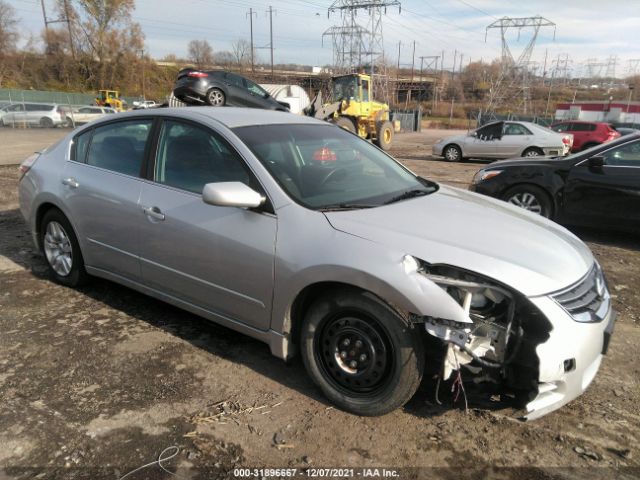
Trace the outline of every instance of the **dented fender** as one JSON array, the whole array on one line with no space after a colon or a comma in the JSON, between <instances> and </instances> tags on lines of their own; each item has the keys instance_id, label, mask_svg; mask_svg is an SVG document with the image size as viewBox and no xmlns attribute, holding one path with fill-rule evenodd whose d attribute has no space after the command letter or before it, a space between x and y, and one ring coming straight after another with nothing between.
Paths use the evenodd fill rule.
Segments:
<instances>
[{"instance_id":1,"label":"dented fender","mask_svg":"<svg viewBox=\"0 0 640 480\"><path fill-rule=\"evenodd\" d=\"M287 335L291 330L291 309L298 295L307 287L324 282L334 282L346 284L369 291L397 309L420 316L442 318L463 322L469 321L462 307L438 285L416 270L407 272L403 260L407 253L350 234L332 229L323 229L321 237L316 237L306 245L288 243L290 236L279 230L277 248L287 252L287 258L283 259L281 254L276 256L273 308L271 330ZM338 250L329 251L331 245L340 245ZM305 228L310 231L315 229L308 222ZM326 222L323 215L319 214L317 220ZM309 255L309 248L315 249L313 255Z\"/></svg>"}]
</instances>

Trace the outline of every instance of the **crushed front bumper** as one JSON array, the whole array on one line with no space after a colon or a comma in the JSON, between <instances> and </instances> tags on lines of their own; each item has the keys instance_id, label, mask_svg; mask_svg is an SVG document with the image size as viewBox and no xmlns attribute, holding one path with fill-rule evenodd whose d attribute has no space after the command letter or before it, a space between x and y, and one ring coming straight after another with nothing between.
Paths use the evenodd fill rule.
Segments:
<instances>
[{"instance_id":1,"label":"crushed front bumper","mask_svg":"<svg viewBox=\"0 0 640 480\"><path fill-rule=\"evenodd\" d=\"M526 404L526 420L532 420L540 417L563 406L583 393L594 378L600 366L603 356L607 351L617 314L610 308L602 321L590 323L576 322L567 311L552 298L545 296L529 299L553 325L548 340L538 345L536 351L539 361L538 391L536 396Z\"/></svg>"}]
</instances>

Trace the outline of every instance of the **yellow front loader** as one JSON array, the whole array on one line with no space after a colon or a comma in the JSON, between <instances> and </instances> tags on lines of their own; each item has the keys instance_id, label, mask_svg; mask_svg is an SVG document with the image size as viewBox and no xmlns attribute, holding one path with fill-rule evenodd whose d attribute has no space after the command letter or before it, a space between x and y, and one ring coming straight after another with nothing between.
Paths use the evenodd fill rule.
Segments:
<instances>
[{"instance_id":1,"label":"yellow front loader","mask_svg":"<svg viewBox=\"0 0 640 480\"><path fill-rule=\"evenodd\" d=\"M120 99L119 91L113 90L99 90L99 96L95 100L96 105L101 106L110 107L114 109L119 112L124 111L124 103L122 99Z\"/></svg>"},{"instance_id":2,"label":"yellow front loader","mask_svg":"<svg viewBox=\"0 0 640 480\"><path fill-rule=\"evenodd\" d=\"M319 91L309 107L305 111L306 115L332 122L348 130L357 134L362 138L369 139L385 151L389 149L393 139L394 129L389 117L389 105L371 100L371 76L363 74L349 74L332 78L332 90L334 102L322 105L322 96Z\"/></svg>"}]
</instances>

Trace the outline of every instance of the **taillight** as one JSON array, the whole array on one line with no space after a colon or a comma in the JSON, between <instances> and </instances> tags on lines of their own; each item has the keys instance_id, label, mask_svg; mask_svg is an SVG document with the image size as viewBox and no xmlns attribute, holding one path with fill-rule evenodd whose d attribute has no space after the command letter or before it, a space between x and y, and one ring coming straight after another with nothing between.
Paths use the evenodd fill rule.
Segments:
<instances>
[{"instance_id":1,"label":"taillight","mask_svg":"<svg viewBox=\"0 0 640 480\"><path fill-rule=\"evenodd\" d=\"M186 76L199 78L208 77L208 75L206 72L196 71L191 71L186 74L188 75Z\"/></svg>"},{"instance_id":2,"label":"taillight","mask_svg":"<svg viewBox=\"0 0 640 480\"><path fill-rule=\"evenodd\" d=\"M34 153L22 162L19 167L19 182L24 177L26 173L30 170L40 155L40 153Z\"/></svg>"}]
</instances>

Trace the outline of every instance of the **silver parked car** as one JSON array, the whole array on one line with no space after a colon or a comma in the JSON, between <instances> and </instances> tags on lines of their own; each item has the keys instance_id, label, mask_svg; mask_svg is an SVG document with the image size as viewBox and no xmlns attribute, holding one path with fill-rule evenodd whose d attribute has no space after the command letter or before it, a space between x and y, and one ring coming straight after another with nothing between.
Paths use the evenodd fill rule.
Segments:
<instances>
[{"instance_id":1,"label":"silver parked car","mask_svg":"<svg viewBox=\"0 0 640 480\"><path fill-rule=\"evenodd\" d=\"M115 109L109 107L97 106L84 106L73 109L68 115L74 125L80 125L103 117L109 115L117 113Z\"/></svg>"},{"instance_id":2,"label":"silver parked car","mask_svg":"<svg viewBox=\"0 0 640 480\"><path fill-rule=\"evenodd\" d=\"M38 126L48 128L70 125L70 119L66 117L70 111L68 107L58 104L28 103L16 103L4 108L4 113L0 118L0 123L4 126L13 126L17 125L34 126Z\"/></svg>"},{"instance_id":3,"label":"silver parked car","mask_svg":"<svg viewBox=\"0 0 640 480\"><path fill-rule=\"evenodd\" d=\"M458 135L438 140L432 147L433 155L442 156L448 161L459 161L470 158L507 159L505 158L546 156L551 157L568 155L574 140L572 134L559 134L549 129L531 122L509 121L499 121L484 126L464 135Z\"/></svg>"},{"instance_id":4,"label":"silver parked car","mask_svg":"<svg viewBox=\"0 0 640 480\"><path fill-rule=\"evenodd\" d=\"M399 407L413 396L425 371L425 353L442 358L441 380L462 369L476 379L500 384L520 401L530 419L543 415L580 395L594 378L607 347L615 316L603 274L589 249L575 236L555 223L503 202L419 178L375 146L334 125L304 117L265 110L198 107L128 112L79 128L44 153L30 157L21 165L20 207L57 283L77 287L91 275L118 282L268 343L273 354L286 360L299 352L310 376L327 397L343 409L364 415L380 415Z\"/></svg>"}]
</instances>

